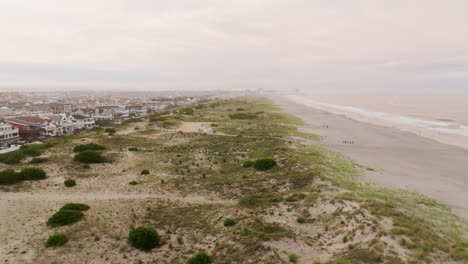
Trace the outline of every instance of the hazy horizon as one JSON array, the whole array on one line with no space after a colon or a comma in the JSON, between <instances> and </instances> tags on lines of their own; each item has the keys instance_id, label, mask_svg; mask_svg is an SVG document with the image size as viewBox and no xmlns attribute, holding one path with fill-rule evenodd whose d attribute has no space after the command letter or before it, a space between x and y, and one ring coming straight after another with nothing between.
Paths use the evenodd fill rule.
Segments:
<instances>
[{"instance_id":1,"label":"hazy horizon","mask_svg":"<svg viewBox=\"0 0 468 264\"><path fill-rule=\"evenodd\" d=\"M373 1L369 0L349 1L271 1L263 0L226 2L214 1L127 1L90 1L68 2L53 0L38 1L1 1L0 6L0 21L4 26L0 28L0 90L94 89L99 90L174 90L252 89L261 88L272 90L292 89L357 90L466 90L468 82L468 18L468 1Z\"/></svg>"}]
</instances>

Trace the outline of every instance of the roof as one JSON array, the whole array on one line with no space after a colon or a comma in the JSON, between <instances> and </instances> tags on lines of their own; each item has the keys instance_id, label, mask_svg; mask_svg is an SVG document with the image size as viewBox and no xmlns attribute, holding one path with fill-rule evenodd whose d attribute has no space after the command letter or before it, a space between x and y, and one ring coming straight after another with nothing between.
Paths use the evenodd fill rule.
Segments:
<instances>
[{"instance_id":1,"label":"roof","mask_svg":"<svg viewBox=\"0 0 468 264\"><path fill-rule=\"evenodd\" d=\"M21 116L13 118L15 119L25 121L38 124L42 124L47 121L46 120L38 117L32 116Z\"/></svg>"},{"instance_id":2,"label":"roof","mask_svg":"<svg viewBox=\"0 0 468 264\"><path fill-rule=\"evenodd\" d=\"M77 114L73 114L73 117L76 119L81 120L90 118L90 117L82 115Z\"/></svg>"},{"instance_id":3,"label":"roof","mask_svg":"<svg viewBox=\"0 0 468 264\"><path fill-rule=\"evenodd\" d=\"M42 124L39 124L22 120L14 118L9 118L11 119L6 119L7 122L17 124L24 126L27 126L35 128L42 127L46 126Z\"/></svg>"}]
</instances>

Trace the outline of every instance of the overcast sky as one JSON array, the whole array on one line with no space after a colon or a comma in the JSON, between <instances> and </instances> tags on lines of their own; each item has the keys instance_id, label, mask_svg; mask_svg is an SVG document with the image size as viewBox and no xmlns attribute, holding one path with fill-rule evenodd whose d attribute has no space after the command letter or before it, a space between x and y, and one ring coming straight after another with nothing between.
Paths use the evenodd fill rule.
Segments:
<instances>
[{"instance_id":1,"label":"overcast sky","mask_svg":"<svg viewBox=\"0 0 468 264\"><path fill-rule=\"evenodd\" d=\"M281 89L454 89L468 89L468 1L464 0L264 0L195 0L189 1L167 0L0 0L0 88L7 89L57 87L65 89L94 87L101 89L125 87L139 89L237 89L250 88Z\"/></svg>"}]
</instances>

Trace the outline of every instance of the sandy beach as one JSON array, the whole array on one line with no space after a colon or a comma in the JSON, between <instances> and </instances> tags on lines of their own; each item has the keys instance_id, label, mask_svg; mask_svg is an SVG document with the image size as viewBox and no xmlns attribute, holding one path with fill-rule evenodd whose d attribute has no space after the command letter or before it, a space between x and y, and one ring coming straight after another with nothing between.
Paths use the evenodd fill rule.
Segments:
<instances>
[{"instance_id":1,"label":"sandy beach","mask_svg":"<svg viewBox=\"0 0 468 264\"><path fill-rule=\"evenodd\" d=\"M302 130L320 135L322 139L318 145L337 151L352 159L361 165L376 170L365 172L364 177L378 184L394 188L399 188L418 192L434 199L452 208L455 213L464 218L468 219L468 161L468 150L453 146L440 143L434 140L418 136L418 135L393 128L355 121L340 115L333 114L307 106L295 103L282 97L271 98L285 111L303 119L305 125ZM343 143L350 140L354 144Z\"/></svg>"}]
</instances>

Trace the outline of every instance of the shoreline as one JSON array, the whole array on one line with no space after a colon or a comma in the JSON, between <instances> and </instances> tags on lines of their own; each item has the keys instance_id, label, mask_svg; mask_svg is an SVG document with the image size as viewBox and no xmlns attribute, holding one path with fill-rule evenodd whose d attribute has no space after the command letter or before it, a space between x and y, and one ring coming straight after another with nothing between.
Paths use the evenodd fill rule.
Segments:
<instances>
[{"instance_id":1,"label":"shoreline","mask_svg":"<svg viewBox=\"0 0 468 264\"><path fill-rule=\"evenodd\" d=\"M461 148L468 149L468 127L462 124L456 123L452 120L445 119L443 120L432 120L413 117L412 116L402 115L386 112L373 111L361 108L345 105L339 105L316 101L304 98L297 95L285 95L287 99L296 103L305 105L323 111L338 115L343 115L350 119L364 123L369 123L374 125L397 129L401 131L410 132L418 136L428 138L444 144L446 144Z\"/></svg>"},{"instance_id":2,"label":"shoreline","mask_svg":"<svg viewBox=\"0 0 468 264\"><path fill-rule=\"evenodd\" d=\"M344 115L331 113L305 105L294 102L286 98L269 96L273 101L286 112L302 119L305 124L301 130L319 135L323 139L314 144L339 152L366 168L371 168L362 175L365 179L382 186L418 192L442 203L452 208L453 212L468 221L468 206L464 201L468 201L468 177L466 177L468 170L468 150L438 142L434 140L395 128L377 125L352 119Z\"/></svg>"}]
</instances>

